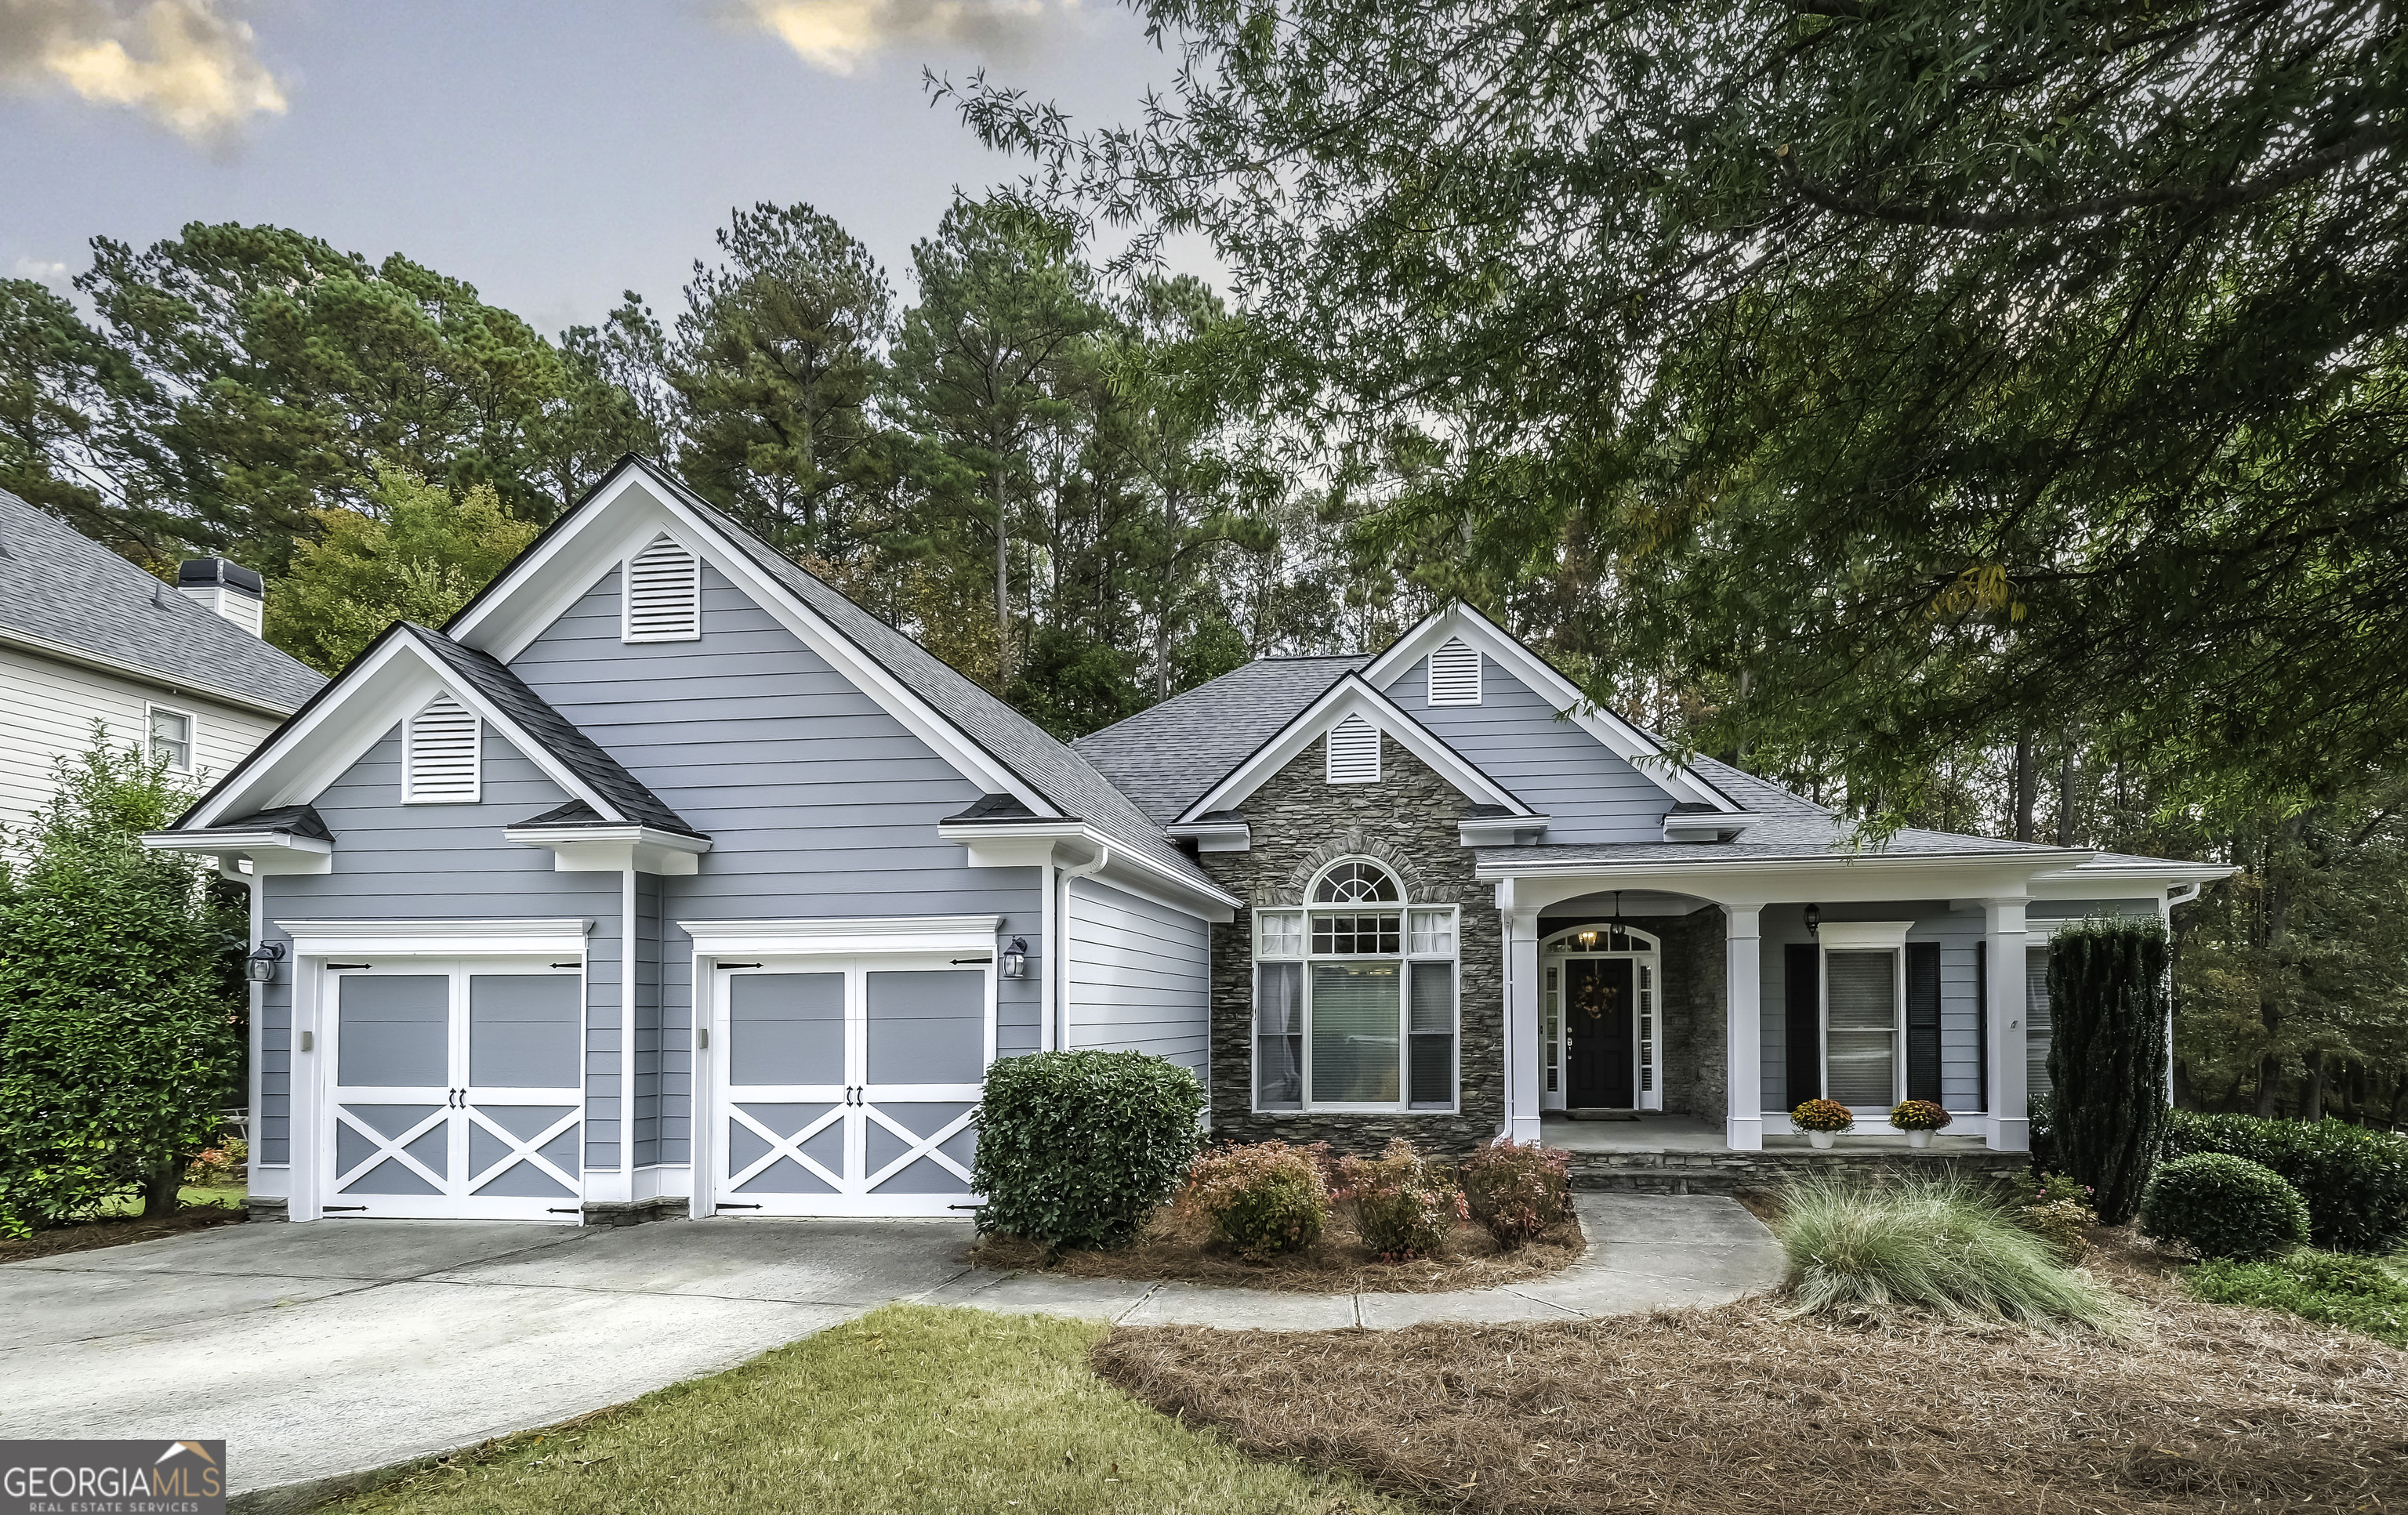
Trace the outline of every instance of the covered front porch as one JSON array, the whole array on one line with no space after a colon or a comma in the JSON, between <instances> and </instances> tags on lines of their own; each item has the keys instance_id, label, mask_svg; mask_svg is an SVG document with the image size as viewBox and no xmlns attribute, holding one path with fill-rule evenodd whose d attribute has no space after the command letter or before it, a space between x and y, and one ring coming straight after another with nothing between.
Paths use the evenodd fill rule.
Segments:
<instances>
[{"instance_id":1,"label":"covered front porch","mask_svg":"<svg viewBox=\"0 0 2408 1515\"><path fill-rule=\"evenodd\" d=\"M2028 1151L2032 1069L2046 1059L2046 1023L2028 997L2032 974L2045 974L2045 942L2057 921L2105 908L2162 914L2170 894L2163 879L2090 877L2090 853L2010 844L1956 854L1860 853L1785 858L1731 844L1667 860L1652 847L1484 849L1478 877L1494 885L1506 936L1507 1131L1517 1140L1545 1140L1590 1169L1709 1166L1732 1153L1766 1153L1782 1161L1956 1160ZM1831 1153L1816 1152L1787 1119L1794 1105L1822 1096L1848 1105L1857 1123ZM1907 1098L1932 1100L1951 1112L1951 1124L1919 1151L1885 1123L1892 1106ZM1570 1111L1621 1110L1629 1119L1570 1120Z\"/></svg>"}]
</instances>

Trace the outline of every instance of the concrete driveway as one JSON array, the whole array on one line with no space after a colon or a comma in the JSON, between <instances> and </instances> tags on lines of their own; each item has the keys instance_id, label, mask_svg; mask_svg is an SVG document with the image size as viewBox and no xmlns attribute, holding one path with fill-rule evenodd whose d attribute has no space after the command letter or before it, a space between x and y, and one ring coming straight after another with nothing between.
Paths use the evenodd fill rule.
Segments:
<instances>
[{"instance_id":1,"label":"concrete driveway","mask_svg":"<svg viewBox=\"0 0 2408 1515\"><path fill-rule=\"evenodd\" d=\"M284 1488L410 1460L566 1418L724 1367L891 1301L914 1300L1118 1320L1297 1330L1448 1320L1567 1320L1673 1305L1719 1303L1779 1280L1780 1251L1763 1227L1729 1200L1702 1196L1580 1195L1577 1202L1591 1252L1565 1274L1526 1286L1435 1295L1300 1295L975 1272L958 1262L972 1237L967 1222L710 1220L604 1230L500 1222L337 1221L226 1227L141 1244L0 1266L0 1436L225 1437L236 1493Z\"/></svg>"}]
</instances>

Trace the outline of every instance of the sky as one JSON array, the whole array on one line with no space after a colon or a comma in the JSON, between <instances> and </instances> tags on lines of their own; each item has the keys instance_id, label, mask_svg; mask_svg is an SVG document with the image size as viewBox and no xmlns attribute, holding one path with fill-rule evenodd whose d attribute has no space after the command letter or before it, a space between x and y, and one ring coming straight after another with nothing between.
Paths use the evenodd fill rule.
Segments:
<instances>
[{"instance_id":1,"label":"sky","mask_svg":"<svg viewBox=\"0 0 2408 1515\"><path fill-rule=\"evenodd\" d=\"M910 245L931 232L954 193L1014 179L1022 165L984 150L947 107L930 107L921 68L959 79L977 69L1060 103L1083 125L1134 119L1147 85L1168 82L1174 65L1144 39L1141 21L1104 0L0 0L0 274L58 286L88 265L95 235L144 246L194 221L282 224L378 260L394 250L469 284L549 334L598 320L633 288L666 319L681 303L679 292L734 206L806 201L840 221L885 266L907 300ZM1173 264L1210 275L1209 262L1192 250Z\"/></svg>"}]
</instances>

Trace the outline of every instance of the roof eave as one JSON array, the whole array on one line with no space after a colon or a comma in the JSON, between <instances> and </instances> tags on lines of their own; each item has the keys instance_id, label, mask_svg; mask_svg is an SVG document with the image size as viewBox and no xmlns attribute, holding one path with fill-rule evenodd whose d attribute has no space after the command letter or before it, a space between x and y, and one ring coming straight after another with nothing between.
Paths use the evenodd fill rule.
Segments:
<instances>
[{"instance_id":1,"label":"roof eave","mask_svg":"<svg viewBox=\"0 0 2408 1515\"><path fill-rule=\"evenodd\" d=\"M301 705L282 703L204 681L185 678L12 628L0 626L0 644L139 681L168 692L229 705L280 720L289 718Z\"/></svg>"}]
</instances>

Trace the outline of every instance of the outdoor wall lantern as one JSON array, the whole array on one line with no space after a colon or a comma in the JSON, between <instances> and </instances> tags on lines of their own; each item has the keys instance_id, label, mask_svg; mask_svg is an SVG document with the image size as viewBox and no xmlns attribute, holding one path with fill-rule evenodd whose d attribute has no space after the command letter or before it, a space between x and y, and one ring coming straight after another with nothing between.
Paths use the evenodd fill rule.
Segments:
<instances>
[{"instance_id":1,"label":"outdoor wall lantern","mask_svg":"<svg viewBox=\"0 0 2408 1515\"><path fill-rule=\"evenodd\" d=\"M1024 936L1014 936L1002 955L1000 961L1000 974L1002 978L1013 979L1024 978L1026 963L1027 945Z\"/></svg>"},{"instance_id":2,"label":"outdoor wall lantern","mask_svg":"<svg viewBox=\"0 0 2408 1515\"><path fill-rule=\"evenodd\" d=\"M1818 905L1810 904L1805 907L1803 914L1804 923L1811 936L1819 938L1819 928L1821 914Z\"/></svg>"},{"instance_id":3,"label":"outdoor wall lantern","mask_svg":"<svg viewBox=\"0 0 2408 1515\"><path fill-rule=\"evenodd\" d=\"M276 965L287 955L284 944L279 941L264 941L246 958L246 977L251 982L263 984L272 983L276 977Z\"/></svg>"}]
</instances>

